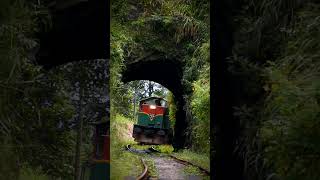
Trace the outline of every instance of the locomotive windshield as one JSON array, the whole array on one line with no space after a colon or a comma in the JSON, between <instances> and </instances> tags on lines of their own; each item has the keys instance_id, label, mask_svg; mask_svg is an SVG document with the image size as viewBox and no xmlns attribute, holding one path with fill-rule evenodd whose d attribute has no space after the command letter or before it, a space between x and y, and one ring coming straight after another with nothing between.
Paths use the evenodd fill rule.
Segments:
<instances>
[{"instance_id":1,"label":"locomotive windshield","mask_svg":"<svg viewBox=\"0 0 320 180\"><path fill-rule=\"evenodd\" d=\"M140 105L142 104L153 105L165 107L167 107L167 103L164 99L158 98L150 98L148 99L142 100L140 101Z\"/></svg>"}]
</instances>

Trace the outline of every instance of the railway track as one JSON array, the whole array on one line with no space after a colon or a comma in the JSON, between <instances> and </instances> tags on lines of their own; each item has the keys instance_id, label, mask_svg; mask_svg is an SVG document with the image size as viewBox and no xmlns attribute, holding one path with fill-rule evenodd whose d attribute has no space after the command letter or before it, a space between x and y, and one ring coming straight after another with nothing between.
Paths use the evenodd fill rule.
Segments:
<instances>
[{"instance_id":1,"label":"railway track","mask_svg":"<svg viewBox=\"0 0 320 180\"><path fill-rule=\"evenodd\" d=\"M195 164L178 158L172 155L166 155L171 158L177 162L184 165L188 165L193 166L197 168L206 176L210 176L210 172L207 170ZM141 153L146 154L157 153L161 153L161 152L157 150L152 147L148 149L144 150L140 150L132 148L131 145L126 145L125 149L133 153ZM139 177L136 178L139 180L143 180L152 178L148 175L148 167L142 158L141 157L141 161L144 167L144 170Z\"/></svg>"},{"instance_id":2,"label":"railway track","mask_svg":"<svg viewBox=\"0 0 320 180\"><path fill-rule=\"evenodd\" d=\"M140 158L140 160L143 166L143 170L144 169L142 173L137 177L135 178L138 180L145 180L150 179L149 172L149 171L148 167L143 158ZM127 151L135 153L149 153L142 150L138 150L131 148L131 145L126 145L125 148Z\"/></svg>"},{"instance_id":3,"label":"railway track","mask_svg":"<svg viewBox=\"0 0 320 180\"><path fill-rule=\"evenodd\" d=\"M204 175L209 176L210 176L210 172L207 170L199 166L187 161L180 159L177 158L177 157L170 155L169 156L169 157L182 164L186 165L190 165L198 168Z\"/></svg>"},{"instance_id":4,"label":"railway track","mask_svg":"<svg viewBox=\"0 0 320 180\"><path fill-rule=\"evenodd\" d=\"M142 158L140 159L143 165L144 169L142 173L135 179L139 180L146 180L150 178L148 174L148 167L143 159Z\"/></svg>"}]
</instances>

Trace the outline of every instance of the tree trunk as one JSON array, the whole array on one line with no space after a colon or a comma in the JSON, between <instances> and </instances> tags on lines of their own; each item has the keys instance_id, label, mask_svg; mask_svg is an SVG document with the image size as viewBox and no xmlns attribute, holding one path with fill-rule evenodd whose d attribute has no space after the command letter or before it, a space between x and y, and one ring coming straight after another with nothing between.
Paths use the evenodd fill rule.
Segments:
<instances>
[{"instance_id":1,"label":"tree trunk","mask_svg":"<svg viewBox=\"0 0 320 180\"><path fill-rule=\"evenodd\" d=\"M82 86L82 84L80 84L80 100L79 113L79 117L77 133L76 149L75 158L75 173L74 180L80 180L81 178L81 167L80 156L81 152L82 138L82 125L83 127L82 115L83 97L84 90Z\"/></svg>"}]
</instances>

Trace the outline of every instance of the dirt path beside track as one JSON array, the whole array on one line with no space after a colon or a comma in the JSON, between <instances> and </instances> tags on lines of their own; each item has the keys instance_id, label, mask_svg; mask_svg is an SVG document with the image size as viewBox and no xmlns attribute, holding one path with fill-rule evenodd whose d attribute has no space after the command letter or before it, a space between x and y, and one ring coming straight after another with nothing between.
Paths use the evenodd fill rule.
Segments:
<instances>
[{"instance_id":1,"label":"dirt path beside track","mask_svg":"<svg viewBox=\"0 0 320 180\"><path fill-rule=\"evenodd\" d=\"M199 180L203 179L199 176L186 176L183 171L183 170L185 167L186 166L182 164L177 162L173 159L166 156L152 156L153 161L154 159L154 164L158 172L159 177L157 178L160 180Z\"/></svg>"}]
</instances>

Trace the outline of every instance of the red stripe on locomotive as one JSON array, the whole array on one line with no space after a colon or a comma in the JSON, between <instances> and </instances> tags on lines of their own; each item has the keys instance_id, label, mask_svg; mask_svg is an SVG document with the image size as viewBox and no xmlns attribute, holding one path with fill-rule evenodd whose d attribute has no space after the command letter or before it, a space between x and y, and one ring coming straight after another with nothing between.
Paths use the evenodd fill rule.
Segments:
<instances>
[{"instance_id":1,"label":"red stripe on locomotive","mask_svg":"<svg viewBox=\"0 0 320 180\"><path fill-rule=\"evenodd\" d=\"M165 111L165 107L160 106L156 106L156 107L155 109L151 109L150 106L151 105L146 104L142 104L141 107L141 111L148 114L153 114L155 115L164 114Z\"/></svg>"}]
</instances>

